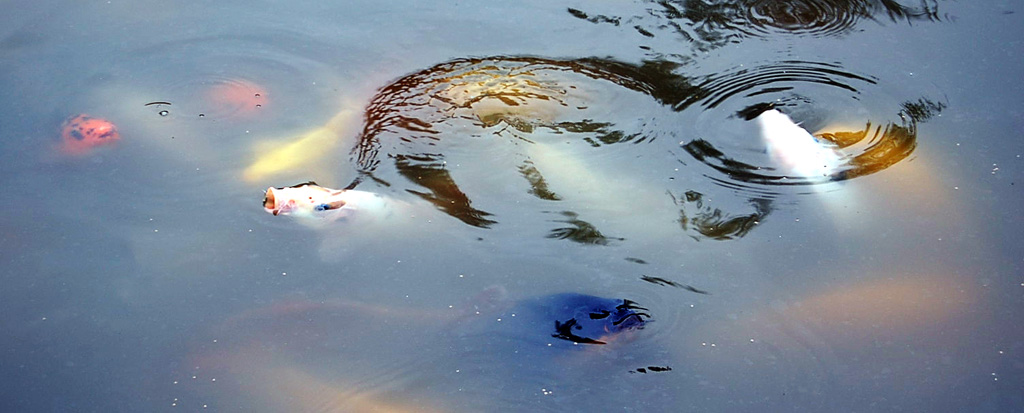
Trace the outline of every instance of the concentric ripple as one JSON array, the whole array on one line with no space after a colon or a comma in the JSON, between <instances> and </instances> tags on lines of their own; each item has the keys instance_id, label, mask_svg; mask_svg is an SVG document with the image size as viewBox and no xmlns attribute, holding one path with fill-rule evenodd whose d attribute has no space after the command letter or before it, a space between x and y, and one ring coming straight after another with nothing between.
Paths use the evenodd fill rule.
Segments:
<instances>
[{"instance_id":1,"label":"concentric ripple","mask_svg":"<svg viewBox=\"0 0 1024 413\"><path fill-rule=\"evenodd\" d=\"M174 38L134 51L135 59L149 61L168 61L166 65L152 64L145 66L145 70L132 72L132 96L144 96L145 101L168 101L174 106L152 107L152 121L161 110L166 110L163 121L224 121L254 123L274 116L279 120L308 110L310 95L317 90L308 86L318 80L323 83L332 78L324 74L338 71L316 51L324 45L302 33L279 31L274 33L226 36L199 35Z\"/></svg>"},{"instance_id":2,"label":"concentric ripple","mask_svg":"<svg viewBox=\"0 0 1024 413\"><path fill-rule=\"evenodd\" d=\"M782 32L818 37L836 35L850 30L860 19L871 16L871 8L861 1L823 0L798 0L786 1L764 0L750 0L741 5L744 19L747 24L737 25L738 29L749 35L761 35Z\"/></svg>"},{"instance_id":3,"label":"concentric ripple","mask_svg":"<svg viewBox=\"0 0 1024 413\"><path fill-rule=\"evenodd\" d=\"M158 113L164 116L172 114L182 117L238 120L256 118L271 102L267 89L259 80L245 77L229 77L218 74L208 74L184 79L178 79L166 85L167 95L183 96L178 106L182 108L183 113L176 113L178 108L164 106L157 109L171 113Z\"/></svg>"},{"instance_id":4,"label":"concentric ripple","mask_svg":"<svg viewBox=\"0 0 1024 413\"><path fill-rule=\"evenodd\" d=\"M702 109L696 120L697 133L696 138L679 143L686 153L721 173L710 177L723 185L742 187L758 192L774 192L760 185L809 185L849 179L878 172L909 157L917 146L916 124L941 110L945 105L922 98L916 101L899 102L891 98L875 77L846 71L840 64L800 61L783 61L709 76L695 87L701 92L682 106L693 105ZM782 113L815 137L806 139L812 147L801 153L779 153L785 151L766 137L768 133L755 118L769 108ZM827 156L817 167L828 164L823 173L801 174L786 166L780 158L804 157L799 161L818 162L806 157Z\"/></svg>"},{"instance_id":5,"label":"concentric ripple","mask_svg":"<svg viewBox=\"0 0 1024 413\"><path fill-rule=\"evenodd\" d=\"M572 16L595 24L632 29L645 38L672 36L697 50L705 51L740 42L747 38L784 37L822 37L839 36L863 29L865 20L880 22L887 19L896 22L941 21L936 2L926 1L904 5L895 0L708 0L645 0L643 9L624 14L602 14L574 8L567 9Z\"/></svg>"},{"instance_id":6,"label":"concentric ripple","mask_svg":"<svg viewBox=\"0 0 1024 413\"><path fill-rule=\"evenodd\" d=\"M682 100L674 90L687 90L688 83L682 76L666 74L665 68L656 64L636 65L601 59L562 60L515 56L459 59L437 65L399 79L379 91L366 110L366 122L353 156L360 171L379 180L397 180L414 184L407 191L424 198L447 213L473 226L486 227L495 223L490 214L471 206L470 197L461 190L451 165L459 165L458 173L478 179L508 175L522 176L529 185L524 191L546 201L561 200L560 191L591 192L575 181L572 187L549 187L551 167L568 171L580 157L597 162L602 155L620 159L622 143L649 143L676 132L662 125L656 113L675 116L667 103ZM578 177L595 172L578 166ZM569 150L573 155L553 155ZM544 159L554 159L544 166ZM615 144L616 151L606 149Z\"/></svg>"}]
</instances>

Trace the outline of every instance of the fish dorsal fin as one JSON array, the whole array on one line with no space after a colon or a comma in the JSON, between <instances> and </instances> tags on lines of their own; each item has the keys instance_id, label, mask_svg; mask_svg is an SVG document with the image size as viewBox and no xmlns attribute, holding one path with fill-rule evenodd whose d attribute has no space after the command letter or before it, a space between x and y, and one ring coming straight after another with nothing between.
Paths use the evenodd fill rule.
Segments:
<instances>
[{"instance_id":1,"label":"fish dorsal fin","mask_svg":"<svg viewBox=\"0 0 1024 413\"><path fill-rule=\"evenodd\" d=\"M300 188L300 187L309 185L316 186L320 186L314 181L310 180L310 181L305 182L286 187L287 188Z\"/></svg>"},{"instance_id":2,"label":"fish dorsal fin","mask_svg":"<svg viewBox=\"0 0 1024 413\"><path fill-rule=\"evenodd\" d=\"M747 121L753 120L765 112L770 110L777 109L777 104L768 102L770 103L760 103L749 106L737 112L736 115L743 119Z\"/></svg>"}]
</instances>

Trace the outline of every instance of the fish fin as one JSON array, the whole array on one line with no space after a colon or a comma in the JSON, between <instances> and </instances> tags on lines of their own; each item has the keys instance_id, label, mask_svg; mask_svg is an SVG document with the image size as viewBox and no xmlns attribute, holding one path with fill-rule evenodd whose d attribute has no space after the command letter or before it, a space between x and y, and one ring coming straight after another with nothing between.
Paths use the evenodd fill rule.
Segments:
<instances>
[{"instance_id":1,"label":"fish fin","mask_svg":"<svg viewBox=\"0 0 1024 413\"><path fill-rule=\"evenodd\" d=\"M314 181L310 180L305 182L293 185L284 188L298 188L309 185L312 186L320 186Z\"/></svg>"},{"instance_id":2,"label":"fish fin","mask_svg":"<svg viewBox=\"0 0 1024 413\"><path fill-rule=\"evenodd\" d=\"M328 202L318 205L315 209L319 211L323 211L332 210L338 209L344 206L346 202L342 200L336 200L334 201Z\"/></svg>"}]
</instances>

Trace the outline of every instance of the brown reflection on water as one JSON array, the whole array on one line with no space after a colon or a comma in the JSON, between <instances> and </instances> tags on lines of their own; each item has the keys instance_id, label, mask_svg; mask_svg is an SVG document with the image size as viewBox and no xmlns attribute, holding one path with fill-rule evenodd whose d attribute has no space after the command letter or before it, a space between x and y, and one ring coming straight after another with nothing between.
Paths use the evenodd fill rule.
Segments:
<instances>
[{"instance_id":1,"label":"brown reflection on water","mask_svg":"<svg viewBox=\"0 0 1024 413\"><path fill-rule=\"evenodd\" d=\"M657 137L638 131L628 130L608 119L608 101L624 91L638 92L650 98L653 105L674 105L690 100L693 91L686 78L672 72L678 65L662 62L647 62L637 65L597 58L562 60L527 57L499 56L490 58L453 60L404 77L381 89L366 109L366 123L352 155L359 171L377 181L400 189L407 182L413 186L403 189L428 201L441 211L471 226L489 228L498 222L493 214L474 205L472 196L460 188L448 162L493 166L480 169L484 173L502 174L507 172L524 179L529 186L525 192L543 201L563 202L562 191L584 192L583 186L554 188L545 177L555 169L555 174L580 163L571 159L556 159L543 165L537 159L557 158L561 152L545 144L580 142L595 148L628 143L636 144L650 142ZM607 244L610 239L591 224L569 211L569 219L554 221L573 225L552 229L547 237L589 244ZM591 171L572 171L581 180L590 179ZM391 167L402 179L396 183L388 173ZM554 211L567 208L553 206Z\"/></svg>"},{"instance_id":2,"label":"brown reflection on water","mask_svg":"<svg viewBox=\"0 0 1024 413\"><path fill-rule=\"evenodd\" d=\"M883 170L909 157L917 147L917 137L918 123L923 122L937 115L947 106L943 103L938 103L922 98L915 102L904 102L899 115L904 122L899 125L890 123L883 128L877 128L869 135L873 128L870 122L861 130L852 130L833 132L819 131L817 136L835 143L841 148L846 148L863 142L867 147L861 150L849 162L852 167L843 172L843 178L847 179L870 174Z\"/></svg>"},{"instance_id":3,"label":"brown reflection on water","mask_svg":"<svg viewBox=\"0 0 1024 413\"><path fill-rule=\"evenodd\" d=\"M441 161L444 157L440 154L432 155L395 155L395 164L398 172L420 186L425 188L430 192L423 192L410 189L408 191L426 200L445 213L470 225L482 228L486 228L497 222L487 218L493 214L472 207L469 197L461 191Z\"/></svg>"},{"instance_id":4,"label":"brown reflection on water","mask_svg":"<svg viewBox=\"0 0 1024 413\"><path fill-rule=\"evenodd\" d=\"M704 200L704 195L696 191L688 191L680 197L673 197L673 201L681 208L679 222L681 227L695 240L707 239L718 240L727 240L740 238L746 235L769 215L772 209L770 199L752 198L749 202L755 211L748 215L732 215L718 208L714 208Z\"/></svg>"},{"instance_id":5,"label":"brown reflection on water","mask_svg":"<svg viewBox=\"0 0 1024 413\"><path fill-rule=\"evenodd\" d=\"M570 211L564 211L560 213L566 218L552 221L554 222L569 224L568 226L552 229L547 236L547 238L558 239L564 239L583 244L607 245L614 241L623 241L625 238L610 237L603 234L591 223L578 219L578 214Z\"/></svg>"},{"instance_id":6,"label":"brown reflection on water","mask_svg":"<svg viewBox=\"0 0 1024 413\"><path fill-rule=\"evenodd\" d=\"M585 117L571 120L561 120L600 102L593 102L585 89L592 89L596 86L584 84L586 80L605 81L617 86L647 94L660 103L671 105L683 101L692 94L692 88L686 78L674 73L678 65L667 62L646 62L640 65L593 58L572 60L560 60L529 57L499 56L483 59L458 59L417 72L397 80L381 89L366 109L366 121L358 146L354 151L359 167L365 171L374 171L379 165L382 146L390 154L393 146L432 148L451 127L445 123L463 121L468 126L485 129L500 124L508 125L512 130L528 134L539 128L569 132L600 132L598 141L608 144L632 140L624 137L633 135L609 129L613 124L594 121ZM388 142L386 134L397 135L397 142Z\"/></svg>"},{"instance_id":7,"label":"brown reflection on water","mask_svg":"<svg viewBox=\"0 0 1024 413\"><path fill-rule=\"evenodd\" d=\"M923 1L912 4L890 0L793 0L787 1L765 0L710 1L702 0L647 0L646 15L625 16L590 13L582 9L570 8L566 10L573 16L595 24L631 27L643 37L657 37L667 33L687 42L704 51L739 42L748 37L764 37L774 35L799 35L815 37L843 35L854 31L862 20L879 20L886 18L894 22L940 21L941 17L936 2Z\"/></svg>"}]
</instances>

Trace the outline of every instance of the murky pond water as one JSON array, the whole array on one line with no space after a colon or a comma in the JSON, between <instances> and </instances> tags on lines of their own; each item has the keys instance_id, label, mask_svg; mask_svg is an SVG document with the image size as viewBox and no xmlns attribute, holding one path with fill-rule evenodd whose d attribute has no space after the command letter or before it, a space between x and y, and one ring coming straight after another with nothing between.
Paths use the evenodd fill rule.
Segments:
<instances>
[{"instance_id":1,"label":"murky pond water","mask_svg":"<svg viewBox=\"0 0 1024 413\"><path fill-rule=\"evenodd\" d=\"M38 2L8 11L0 35L3 202L0 305L0 411L1014 411L1024 409L1024 290L1020 180L1024 167L1020 40L1024 31L1020 4L1014 2L830 1L641 1L300 3Z\"/></svg>"}]
</instances>

